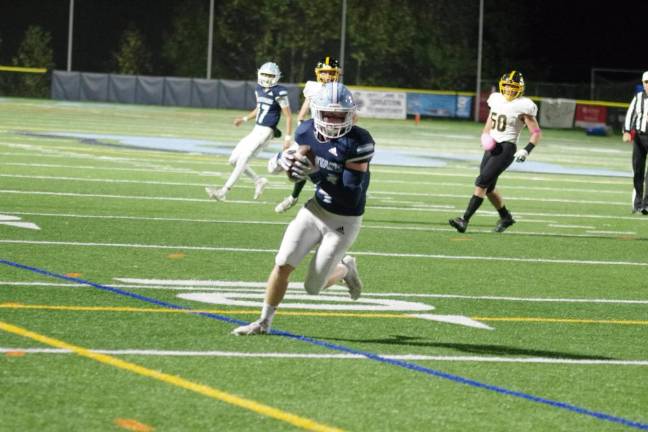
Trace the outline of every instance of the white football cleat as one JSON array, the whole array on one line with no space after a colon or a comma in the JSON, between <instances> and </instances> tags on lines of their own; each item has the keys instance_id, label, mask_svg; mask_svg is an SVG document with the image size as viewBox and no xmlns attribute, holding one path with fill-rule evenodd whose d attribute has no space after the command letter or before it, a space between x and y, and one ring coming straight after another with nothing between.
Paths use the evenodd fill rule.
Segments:
<instances>
[{"instance_id":1,"label":"white football cleat","mask_svg":"<svg viewBox=\"0 0 648 432\"><path fill-rule=\"evenodd\" d=\"M207 192L208 196L210 199L214 199L220 201L225 201L226 197L227 189L223 188L205 187L205 191Z\"/></svg>"},{"instance_id":2,"label":"white football cleat","mask_svg":"<svg viewBox=\"0 0 648 432\"><path fill-rule=\"evenodd\" d=\"M288 196L281 202L275 207L275 212L278 213L282 213L286 211L291 208L297 203L298 199L292 196Z\"/></svg>"},{"instance_id":3,"label":"white football cleat","mask_svg":"<svg viewBox=\"0 0 648 432\"><path fill-rule=\"evenodd\" d=\"M346 284L349 291L350 296L352 300L357 300L361 295L363 284L359 276L358 272L355 258L349 255L347 255L342 259L342 263L346 266L348 270L347 275L343 279Z\"/></svg>"},{"instance_id":4,"label":"white football cleat","mask_svg":"<svg viewBox=\"0 0 648 432\"><path fill-rule=\"evenodd\" d=\"M264 190L268 183L267 179L263 177L259 177L255 182L255 187L254 200L257 200L262 194Z\"/></svg>"},{"instance_id":5,"label":"white football cleat","mask_svg":"<svg viewBox=\"0 0 648 432\"><path fill-rule=\"evenodd\" d=\"M243 326L241 326L235 329L230 333L233 335L240 336L244 336L262 334L269 334L270 329L266 322L259 320Z\"/></svg>"}]
</instances>

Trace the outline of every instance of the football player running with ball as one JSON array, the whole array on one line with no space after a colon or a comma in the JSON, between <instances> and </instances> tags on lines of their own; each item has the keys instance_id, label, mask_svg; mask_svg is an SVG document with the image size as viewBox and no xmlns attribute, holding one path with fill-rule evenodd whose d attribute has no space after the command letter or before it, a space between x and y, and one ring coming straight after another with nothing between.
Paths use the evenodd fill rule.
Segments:
<instances>
[{"instance_id":1,"label":"football player running with ball","mask_svg":"<svg viewBox=\"0 0 648 432\"><path fill-rule=\"evenodd\" d=\"M338 60L331 57L325 57L318 62L314 70L316 81L308 81L305 86L303 91L304 101L297 116L297 125L299 126L303 121L310 107L310 103L313 96L317 94L325 84L329 82L338 81L342 73ZM300 194L307 180L295 182L291 195L285 198L275 207L275 212L282 213L293 207L297 202ZM268 168L269 172L273 173L277 170L279 154L268 161ZM289 142L285 142L283 150L285 151L290 147Z\"/></svg>"},{"instance_id":2,"label":"football player running with ball","mask_svg":"<svg viewBox=\"0 0 648 432\"><path fill-rule=\"evenodd\" d=\"M290 108L287 89L283 86L278 84L281 74L278 64L267 62L261 66L257 72L257 84L255 91L257 105L251 112L242 117L237 117L234 121L235 126L239 126L250 119L255 119L255 126L249 134L240 140L230 155L229 162L234 168L223 188L207 187L205 189L210 199L224 201L228 192L238 180L243 172L255 182L254 200L258 199L263 192L268 182L266 178L258 176L248 165L249 161L275 137L280 135L277 125L283 113L286 127L285 148L290 146L292 130L292 116Z\"/></svg>"},{"instance_id":3,"label":"football player running with ball","mask_svg":"<svg viewBox=\"0 0 648 432\"><path fill-rule=\"evenodd\" d=\"M280 163L292 181L299 181L308 178L315 184L315 196L309 200L287 227L266 286L265 299L260 318L256 321L231 331L235 335L265 334L270 331L274 315L286 292L290 275L311 250L315 248L304 283L307 294L316 295L323 289L341 280L346 283L351 298L355 300L361 296L362 283L359 277L355 258L345 254L355 241L360 229L366 201L366 195L370 180L369 164L374 152L374 141L369 132L353 124L356 106L350 91L340 83L331 82L324 85L318 94L313 97L311 103L312 119L305 121L296 129L295 141L299 146L298 150L283 151Z\"/></svg>"},{"instance_id":4,"label":"football player running with ball","mask_svg":"<svg viewBox=\"0 0 648 432\"><path fill-rule=\"evenodd\" d=\"M541 139L541 131L536 116L538 110L536 104L530 99L523 96L525 85L523 76L520 72L515 70L503 75L499 82L499 93L492 93L489 97L487 102L490 108L490 113L482 132L481 141L485 151L480 166L480 175L476 178L474 192L462 217L449 220L449 224L461 233L465 232L471 218L481 205L486 196L498 212L500 217L494 230L501 233L516 222L504 204L501 194L495 189L498 178L510 165L513 161L524 162ZM523 149L517 149L517 143L521 132L525 125L530 129L530 141Z\"/></svg>"}]
</instances>

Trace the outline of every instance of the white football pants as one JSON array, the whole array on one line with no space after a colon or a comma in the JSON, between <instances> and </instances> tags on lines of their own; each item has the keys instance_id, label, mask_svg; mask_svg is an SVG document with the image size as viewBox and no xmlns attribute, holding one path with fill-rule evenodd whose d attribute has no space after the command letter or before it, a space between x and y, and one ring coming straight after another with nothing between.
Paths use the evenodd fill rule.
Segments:
<instances>
[{"instance_id":1,"label":"white football pants","mask_svg":"<svg viewBox=\"0 0 648 432\"><path fill-rule=\"evenodd\" d=\"M265 126L255 125L251 132L242 139L238 143L230 155L229 163L235 167L225 184L225 188L231 189L244 171L254 182L259 177L248 165L249 160L256 155L268 144L273 137L273 129Z\"/></svg>"},{"instance_id":2,"label":"white football pants","mask_svg":"<svg viewBox=\"0 0 648 432\"><path fill-rule=\"evenodd\" d=\"M288 264L296 268L310 250L317 246L304 282L304 287L308 294L315 295L324 287L329 277L356 239L361 227L362 216L344 216L331 213L321 208L314 199L310 199L288 226L285 233L279 250L275 258L275 264L279 266Z\"/></svg>"}]
</instances>

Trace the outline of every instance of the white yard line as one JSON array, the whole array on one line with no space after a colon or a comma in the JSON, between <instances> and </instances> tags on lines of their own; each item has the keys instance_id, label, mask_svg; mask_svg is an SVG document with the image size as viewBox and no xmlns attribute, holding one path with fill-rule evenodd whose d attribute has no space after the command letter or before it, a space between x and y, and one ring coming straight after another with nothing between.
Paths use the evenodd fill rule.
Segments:
<instances>
[{"instance_id":1,"label":"white yard line","mask_svg":"<svg viewBox=\"0 0 648 432\"><path fill-rule=\"evenodd\" d=\"M618 261L558 259L511 257L453 255L431 254L375 252L367 251L353 251L353 255L364 256L375 256L395 258L407 258L472 261L492 261L509 263L514 262L520 262L538 264L550 264L589 265L599 266L604 265L615 266L648 267L648 262ZM246 248L203 246L173 245L140 244L126 243L75 242L61 241L40 241L18 240L0 239L0 244L34 245L43 246L62 246L85 247L141 249L182 250L207 251L212 252L255 253L267 253L276 254L276 249Z\"/></svg>"},{"instance_id":2,"label":"white yard line","mask_svg":"<svg viewBox=\"0 0 648 432\"><path fill-rule=\"evenodd\" d=\"M601 194L610 194L628 196L628 185L626 184L616 190L587 189L575 188L547 187L534 186L530 185L517 186L506 184L502 188L506 190L542 191L555 192L574 192L600 195ZM449 186L454 187L463 187L472 189L475 185L471 182L457 183L439 181L441 182L430 182L418 181L415 183L419 186L440 186L445 187ZM412 180L394 180L376 179L372 178L371 180L372 184L397 184L412 185ZM616 184L612 186L617 186Z\"/></svg>"},{"instance_id":3,"label":"white yard line","mask_svg":"<svg viewBox=\"0 0 648 432\"><path fill-rule=\"evenodd\" d=\"M200 187L205 185L205 182L197 183L181 182L159 181L134 180L120 179L92 178L67 177L55 176L22 175L12 174L0 174L0 177L13 178L21 178L41 180L69 181L80 182L104 183L107 184L128 184L149 185L172 186L183 186Z\"/></svg>"},{"instance_id":4,"label":"white yard line","mask_svg":"<svg viewBox=\"0 0 648 432\"><path fill-rule=\"evenodd\" d=\"M34 195L56 196L100 198L139 200L174 201L208 201L207 198L200 199L179 197L157 196L93 194L66 192L34 191L28 191L5 189L1 189L0 193L9 194ZM529 201L545 203L585 204L630 207L629 202L597 201L558 199L549 199L521 197L507 197L509 201ZM371 196L382 194L402 196L415 196L437 198L450 198L465 199L467 195L461 194L436 194L393 192L371 192ZM414 209L415 210L425 209L426 203L420 203L420 206ZM234 201L240 203L260 203L256 201ZM405 210L413 210L411 209L398 207L392 209ZM380 206L372 208L385 208ZM414 201L413 204L419 204ZM648 218L643 219L648 220Z\"/></svg>"},{"instance_id":5,"label":"white yard line","mask_svg":"<svg viewBox=\"0 0 648 432\"><path fill-rule=\"evenodd\" d=\"M630 175L625 179L611 178L597 179L591 178L585 179L573 178L574 176L559 175L557 174L553 177L548 177L532 173L506 172L506 180L518 180L569 183L582 183L590 185L594 184L609 185L622 185L627 187L630 191L632 186ZM466 169L466 174L460 173L446 169L430 168L423 168L419 167L406 170L402 169L387 168L373 167L371 173L376 173L402 175L410 175L420 177L456 177L474 179L479 172L475 169Z\"/></svg>"},{"instance_id":6,"label":"white yard line","mask_svg":"<svg viewBox=\"0 0 648 432\"><path fill-rule=\"evenodd\" d=\"M112 184L119 183L187 186L200 186L204 183L157 181L133 180L106 178L71 177L61 176L25 175L17 174L0 174L0 177L13 178L22 178L48 180L65 181L91 182ZM623 189L625 190L602 190L571 188L524 186L519 186L507 185L505 189L529 191L528 190L555 192L573 192L587 194L610 194L624 196L628 196L627 185ZM416 182L420 186L434 186L472 187L472 183L424 182ZM412 185L411 181L397 180L380 180L372 179L372 184L401 184ZM403 194L400 192L393 192L385 191L373 192L373 193L396 194ZM82 167L85 169L109 169L105 167ZM41 167L45 164L23 164L28 166ZM48 166L64 168L76 168L72 166L58 166L46 165ZM220 176L224 173L209 173L213 176ZM147 172L160 172L157 170L144 170ZM200 173L199 175L203 176L206 174Z\"/></svg>"},{"instance_id":7,"label":"white yard line","mask_svg":"<svg viewBox=\"0 0 648 432\"><path fill-rule=\"evenodd\" d=\"M574 225L566 225L560 224L552 223L547 225L550 227L557 228L562 228L581 229L588 229L593 230L597 227L592 226Z\"/></svg>"},{"instance_id":8,"label":"white yard line","mask_svg":"<svg viewBox=\"0 0 648 432\"><path fill-rule=\"evenodd\" d=\"M16 153L2 152L0 156L33 156L47 158L53 158L70 159L68 158L95 160L100 159L107 162L125 163L142 167L151 167L155 161L160 164L160 169L176 170L169 164L179 161L160 159L143 159L128 157L100 156L93 154L76 153L56 155L50 150L45 154L35 155ZM477 175L474 167L464 168L456 167L451 170L447 167L441 168L423 167L398 169L374 167L371 171L375 173L392 174L403 176L416 176L418 181L422 177L428 176L445 177L458 177L472 179ZM604 179L581 179L567 178L563 175L557 175L553 178L529 173L509 172L506 179L513 181L518 180L529 180L566 183L602 184L607 185L631 185L630 180ZM203 160L188 160L184 159L180 162L184 164L198 164L202 165L212 163L217 166L227 166L222 162L218 162L225 157L215 155L213 156L205 156ZM262 161L255 161L252 166L259 167L265 166ZM97 169L106 169L106 167L97 167ZM73 165L69 168L79 168ZM14 163L2 162L9 165ZM465 174L460 172L465 170ZM22 164L28 166L31 164Z\"/></svg>"},{"instance_id":9,"label":"white yard line","mask_svg":"<svg viewBox=\"0 0 648 432\"><path fill-rule=\"evenodd\" d=\"M648 222L648 218L644 217L630 215L630 216L607 215L595 214L562 213L549 213L527 212L515 212L515 216L549 217L560 217L586 219L601 219L624 220L632 221L638 223ZM415 208L395 207L375 205L369 206L369 205L365 208L386 210L413 211L442 212L447 214L447 210L421 207ZM481 213L488 214L496 214L495 212L485 211L480 211ZM629 209L631 205L625 204ZM10 213L12 212L4 211L4 213Z\"/></svg>"},{"instance_id":10,"label":"white yard line","mask_svg":"<svg viewBox=\"0 0 648 432\"><path fill-rule=\"evenodd\" d=\"M527 201L549 203L587 204L598 205L606 205L631 207L629 200L617 202L606 200L579 200L573 199L551 198L524 197L518 196L507 196L507 200L514 201ZM467 199L465 194L428 193L412 192L397 192L373 191L369 194L372 196L381 195L394 195L406 197L410 196L413 197L450 198L454 198Z\"/></svg>"},{"instance_id":11,"label":"white yard line","mask_svg":"<svg viewBox=\"0 0 648 432\"><path fill-rule=\"evenodd\" d=\"M109 283L111 287L123 289L145 289L179 291L217 291L255 293L261 293L265 291L266 282L253 282L206 280L147 280L132 278L116 278L116 280L126 282L117 284ZM416 293L400 292L364 292L363 297L429 298L434 299L481 301L522 302L541 303L562 303L636 305L648 305L648 300L584 298L556 298L497 296L475 296L455 294ZM11 281L0 281L0 286L33 287L60 288L94 288L89 286L73 283L33 282ZM349 297L345 287L332 286L319 295L332 296ZM297 282L290 282L288 291L303 292L303 284Z\"/></svg>"},{"instance_id":12,"label":"white yard line","mask_svg":"<svg viewBox=\"0 0 648 432\"><path fill-rule=\"evenodd\" d=\"M122 356L131 355L173 357L215 357L238 358L303 359L321 360L319 359L364 360L369 358L358 354L321 354L266 352L206 351L156 350L131 349L115 350L91 349L91 351L97 353ZM377 354L381 357L394 360L415 361L462 362L515 363L578 365L594 366L598 365L637 366L648 366L648 360L609 360L530 357L466 356L444 356L413 354L392 355L388 354ZM45 348L0 347L0 353L51 354L71 354L72 351L60 349Z\"/></svg>"},{"instance_id":13,"label":"white yard line","mask_svg":"<svg viewBox=\"0 0 648 432\"><path fill-rule=\"evenodd\" d=\"M42 168L56 168L80 170L103 171L122 171L135 172L156 173L193 174L207 176L218 176L225 175L225 173L217 172L197 171L192 169L182 168L156 167L152 167L149 165L145 167L134 167L130 168L124 167L99 166L87 165L69 165L57 164L35 163L16 163L2 162L0 165Z\"/></svg>"},{"instance_id":14,"label":"white yard line","mask_svg":"<svg viewBox=\"0 0 648 432\"><path fill-rule=\"evenodd\" d=\"M613 235L636 235L636 232L630 231L614 231L594 230L587 230L589 231L585 231L589 234L594 234Z\"/></svg>"},{"instance_id":15,"label":"white yard line","mask_svg":"<svg viewBox=\"0 0 648 432\"><path fill-rule=\"evenodd\" d=\"M200 219L186 218L156 217L125 216L111 215L88 215L66 214L43 213L33 212L5 212L3 213L28 216L37 216L71 218L128 220L141 221L176 222L220 224L257 225L271 225L286 226L286 221L239 220ZM558 232L545 232L517 230L506 233L506 235L547 236L555 236L580 238L597 236L602 237L612 235L637 235L633 232L606 234L602 232L598 233L585 233L581 234ZM370 229L404 231L431 232L448 232L452 233L456 232L453 228L437 227L409 226L401 225L397 226L377 225L369 223L364 223L362 229ZM544 224L556 221L536 220L532 219L520 218L525 223L537 223ZM473 228L470 233L491 233L493 229L487 229ZM262 201L228 201L237 203L252 204L261 203L268 204L268 202ZM484 215L495 215L495 212L484 211ZM610 217L610 219L626 219L623 217ZM438 209L446 214L448 209ZM426 208L422 208L419 210L431 210ZM524 213L516 213L516 215L524 215ZM579 217L579 215L572 215L572 217ZM196 201L203 201L199 199Z\"/></svg>"}]
</instances>

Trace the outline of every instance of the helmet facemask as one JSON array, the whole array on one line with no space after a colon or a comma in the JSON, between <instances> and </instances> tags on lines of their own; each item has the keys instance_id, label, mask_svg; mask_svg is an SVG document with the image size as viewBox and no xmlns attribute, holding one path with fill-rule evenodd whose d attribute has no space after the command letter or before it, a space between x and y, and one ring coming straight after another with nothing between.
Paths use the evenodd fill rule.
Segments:
<instances>
[{"instance_id":1,"label":"helmet facemask","mask_svg":"<svg viewBox=\"0 0 648 432\"><path fill-rule=\"evenodd\" d=\"M257 80L258 84L265 88L269 88L275 86L278 82L281 76L281 73L277 64L269 62L262 65L259 69L257 75Z\"/></svg>"},{"instance_id":2,"label":"helmet facemask","mask_svg":"<svg viewBox=\"0 0 648 432\"><path fill-rule=\"evenodd\" d=\"M347 134L353 126L353 121L356 110L356 106L353 100L351 93L343 85L336 82L332 82L324 85L319 94L314 97L311 102L311 113L317 133L324 141L339 138Z\"/></svg>"},{"instance_id":3,"label":"helmet facemask","mask_svg":"<svg viewBox=\"0 0 648 432\"><path fill-rule=\"evenodd\" d=\"M318 63L315 69L315 75L318 82L324 84L328 82L338 81L341 74L341 69L338 60L330 57L326 57L319 62Z\"/></svg>"},{"instance_id":4,"label":"helmet facemask","mask_svg":"<svg viewBox=\"0 0 648 432\"><path fill-rule=\"evenodd\" d=\"M525 86L524 79L521 73L516 71L511 72L503 75L499 82L499 89L501 94L509 101L511 101L523 95L524 94Z\"/></svg>"},{"instance_id":5,"label":"helmet facemask","mask_svg":"<svg viewBox=\"0 0 648 432\"><path fill-rule=\"evenodd\" d=\"M346 135L350 130L353 125L353 115L355 110L352 111L347 108L337 107L329 105L325 110L317 110L314 118L315 128L320 135L328 140L329 139L335 139Z\"/></svg>"}]
</instances>

